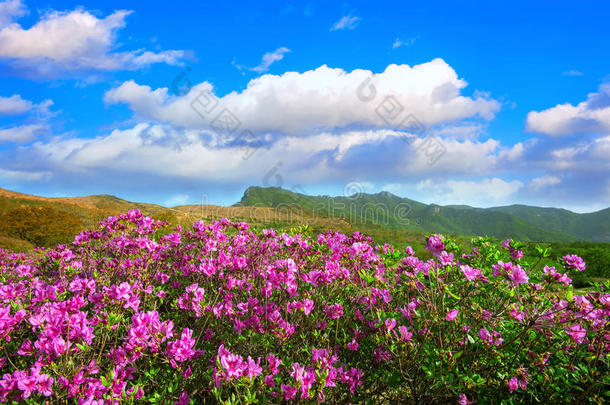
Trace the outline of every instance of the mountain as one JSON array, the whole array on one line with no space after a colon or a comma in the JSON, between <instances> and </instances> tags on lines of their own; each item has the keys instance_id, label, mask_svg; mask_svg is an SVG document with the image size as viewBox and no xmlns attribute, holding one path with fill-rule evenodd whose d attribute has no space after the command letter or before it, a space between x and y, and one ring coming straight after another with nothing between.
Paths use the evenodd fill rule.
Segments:
<instances>
[{"instance_id":1,"label":"mountain","mask_svg":"<svg viewBox=\"0 0 610 405\"><path fill-rule=\"evenodd\" d=\"M462 235L486 235L501 238L513 238L521 240L572 241L582 240L591 241L610 241L610 208L593 213L579 214L564 209L533 207L522 205L488 208L478 208L462 205L448 205L426 204L385 192L374 194L361 194L348 197L310 196L279 188L250 187L245 192L237 206L265 206L291 210L316 217L323 216L344 220L355 226L379 225L392 229L405 229L417 232L427 232L450 233Z\"/></svg>"},{"instance_id":2,"label":"mountain","mask_svg":"<svg viewBox=\"0 0 610 405\"><path fill-rule=\"evenodd\" d=\"M246 221L253 225L281 227L287 225L288 227L300 224L308 224L316 231L339 229L345 232L353 232L352 226L344 221L332 221L328 218L307 216L268 207L225 207L209 205L188 205L169 208L153 204L132 202L110 195L94 195L82 197L50 198L20 193L0 188L0 247L15 251L31 251L35 246L54 247L58 244L71 242L76 234L85 229L95 228L100 220L133 209L138 209L148 216L158 219L167 220L172 226L179 225L190 227L197 219L210 220L224 217L238 221Z\"/></svg>"},{"instance_id":3,"label":"mountain","mask_svg":"<svg viewBox=\"0 0 610 405\"><path fill-rule=\"evenodd\" d=\"M53 247L59 243L70 243L75 235L84 229L95 228L99 220L136 208L146 215L166 220L172 225L190 226L197 219L210 220L224 217L239 221L246 221L255 226L288 229L306 223L312 233L336 229L346 233L361 230L381 243L410 244L421 247L424 233L441 233L466 236L483 235L524 240L563 242L584 241L610 241L610 208L593 213L579 214L563 209L534 207L519 205L483 209L462 205L448 205L426 204L385 192L346 197L310 196L279 188L250 187L245 192L240 202L231 207L204 205L186 205L169 208L153 204L132 202L109 195L94 195L82 197L50 198L18 193L0 188L0 247L18 251L30 251L35 246Z\"/></svg>"},{"instance_id":4,"label":"mountain","mask_svg":"<svg viewBox=\"0 0 610 405\"><path fill-rule=\"evenodd\" d=\"M188 222L190 218L184 213L153 204L137 203L131 202L109 195L95 195L84 197L56 198L50 198L18 193L0 188L0 247L18 251L25 251L30 250L35 246L53 247L59 243L67 243L73 240L74 236L82 230L94 228L100 220L136 208L140 210L147 215L160 219L165 219L175 224Z\"/></svg>"},{"instance_id":5,"label":"mountain","mask_svg":"<svg viewBox=\"0 0 610 405\"><path fill-rule=\"evenodd\" d=\"M559 232L573 235L579 239L583 240L604 241L610 241L610 208L605 209L591 213L585 213L581 214L572 212L568 210L555 208L546 208L522 205L513 205L509 206L488 208L490 210L506 213L520 218L538 227L542 227L555 232Z\"/></svg>"}]
</instances>

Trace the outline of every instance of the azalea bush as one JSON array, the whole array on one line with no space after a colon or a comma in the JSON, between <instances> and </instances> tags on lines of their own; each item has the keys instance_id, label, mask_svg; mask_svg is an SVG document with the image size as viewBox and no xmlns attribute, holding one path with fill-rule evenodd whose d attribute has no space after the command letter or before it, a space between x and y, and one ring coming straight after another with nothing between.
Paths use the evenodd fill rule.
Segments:
<instances>
[{"instance_id":1,"label":"azalea bush","mask_svg":"<svg viewBox=\"0 0 610 405\"><path fill-rule=\"evenodd\" d=\"M520 243L508 240L499 245L483 237L473 241L474 251L466 252L449 239L437 234L429 237L426 248L434 258L420 260L410 247L375 246L372 240L357 232L350 237L337 232L310 237L294 232L277 234L272 228L254 232L246 224L222 220L207 224L196 222L190 230L169 229L167 225L134 211L103 221L97 229L78 234L71 245L21 255L0 250L0 400L5 402L102 404L123 403L277 403L282 401L344 403L374 402L457 403L601 403L609 399L610 285L606 284L580 294L570 287L570 271L587 271L583 260L571 254L558 259L554 267L547 264L551 251L540 248L538 263L524 263Z\"/></svg>"}]
</instances>

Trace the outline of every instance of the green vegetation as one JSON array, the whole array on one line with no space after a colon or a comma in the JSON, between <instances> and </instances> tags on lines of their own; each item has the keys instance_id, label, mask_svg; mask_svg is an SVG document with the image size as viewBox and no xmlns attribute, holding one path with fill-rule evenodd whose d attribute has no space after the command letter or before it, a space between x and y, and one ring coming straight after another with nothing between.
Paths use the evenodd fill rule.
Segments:
<instances>
[{"instance_id":1,"label":"green vegetation","mask_svg":"<svg viewBox=\"0 0 610 405\"><path fill-rule=\"evenodd\" d=\"M481 236L487 235L499 238L511 238L528 241L546 241L569 242L582 240L593 241L610 241L610 208L590 214L578 214L562 209L519 206L500 207L484 209L465 206L441 206L434 204L427 205L410 199L399 197L387 192L347 197L309 196L278 188L249 187L238 204L244 206L261 206L274 207L285 210L295 210L315 216L326 216L343 219L359 228L368 225L380 225L392 229L405 229L422 233L436 233Z\"/></svg>"},{"instance_id":2,"label":"green vegetation","mask_svg":"<svg viewBox=\"0 0 610 405\"><path fill-rule=\"evenodd\" d=\"M583 257L587 264L587 272L570 274L576 287L587 287L593 281L610 278L610 243L606 242L610 233L609 209L590 214L578 214L562 209L530 207L519 205L481 209L464 206L450 206L426 205L413 200L400 198L390 193L364 194L357 198L302 195L278 188L249 187L238 205L249 207L274 207L276 214L235 207L225 207L220 214L234 220L250 222L254 228L267 228L272 226L277 230L291 232L301 224L307 224L306 233L312 236L332 230L338 230L347 234L359 231L371 237L380 245L387 243L400 247L411 245L420 257L427 257L428 251L424 250L425 236L434 233L443 233L464 246L471 248L471 236L491 236L495 242L508 238L526 240L524 249L525 257L537 257L535 246L549 247L554 255L562 256L570 252ZM187 206L170 209L152 204L134 203L109 195L61 199L50 199L5 192L0 198L0 248L18 252L30 252L35 245L53 247L58 243L70 243L74 235L84 229L95 227L99 221L109 216L136 208L156 219L167 221L171 226L184 225L196 219L213 220L201 214L212 210L202 210ZM298 215L286 215L289 211Z\"/></svg>"},{"instance_id":3,"label":"green vegetation","mask_svg":"<svg viewBox=\"0 0 610 405\"><path fill-rule=\"evenodd\" d=\"M583 258L587 266L586 272L570 271L570 276L573 280L573 285L577 288L590 287L594 282L609 279L610 279L610 243L592 242L575 242L569 243L551 242L553 243L539 244L528 243L525 252L526 258L537 257L535 245L541 245L549 248L553 255L561 257L567 254L575 254Z\"/></svg>"}]
</instances>

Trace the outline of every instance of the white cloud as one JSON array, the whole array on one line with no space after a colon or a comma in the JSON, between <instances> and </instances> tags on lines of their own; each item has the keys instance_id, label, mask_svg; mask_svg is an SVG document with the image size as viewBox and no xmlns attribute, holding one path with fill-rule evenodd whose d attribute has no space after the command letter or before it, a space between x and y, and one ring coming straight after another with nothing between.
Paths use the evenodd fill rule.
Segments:
<instances>
[{"instance_id":1,"label":"white cloud","mask_svg":"<svg viewBox=\"0 0 610 405\"><path fill-rule=\"evenodd\" d=\"M563 162L569 161L575 157L576 155L581 154L589 149L589 144L581 144L577 146L571 146L563 148L551 150L551 155L559 161L565 161Z\"/></svg>"},{"instance_id":2,"label":"white cloud","mask_svg":"<svg viewBox=\"0 0 610 405\"><path fill-rule=\"evenodd\" d=\"M82 8L69 12L51 11L45 14L31 28L25 28L17 23L12 23L0 29L0 59L6 59L17 68L38 76L55 76L67 72L90 71L111 71L124 69L135 70L154 63L180 64L186 52L179 50L171 50L155 53L141 49L121 52L113 50L117 47L117 32L126 26L125 19L132 11L118 10L104 18L98 18Z\"/></svg>"},{"instance_id":3,"label":"white cloud","mask_svg":"<svg viewBox=\"0 0 610 405\"><path fill-rule=\"evenodd\" d=\"M480 122L471 122L467 121L454 124L443 125L433 130L434 134L438 136L460 139L476 139L486 133L487 126Z\"/></svg>"},{"instance_id":4,"label":"white cloud","mask_svg":"<svg viewBox=\"0 0 610 405\"><path fill-rule=\"evenodd\" d=\"M9 0L0 2L0 29L14 21L15 19L27 14L27 10L21 1L22 0Z\"/></svg>"},{"instance_id":5,"label":"white cloud","mask_svg":"<svg viewBox=\"0 0 610 405\"><path fill-rule=\"evenodd\" d=\"M54 104L51 100L45 100L39 104L36 104L28 100L22 98L20 95L16 94L9 97L4 97L0 96L0 116L7 115L17 115L29 112L38 112L46 114L49 112L48 108Z\"/></svg>"},{"instance_id":6,"label":"white cloud","mask_svg":"<svg viewBox=\"0 0 610 405\"><path fill-rule=\"evenodd\" d=\"M559 184L561 182L561 178L557 176L549 175L538 177L532 179L529 183L529 187L533 188L535 190L539 190L551 186Z\"/></svg>"},{"instance_id":7,"label":"white cloud","mask_svg":"<svg viewBox=\"0 0 610 405\"><path fill-rule=\"evenodd\" d=\"M600 132L606 134L610 133L610 83L605 83L599 86L598 92L589 94L586 101L581 102L577 106L568 103L559 105L539 112L534 110L527 115L526 127L528 131L543 133L553 136L560 136L594 132L592 133Z\"/></svg>"},{"instance_id":8,"label":"white cloud","mask_svg":"<svg viewBox=\"0 0 610 405\"><path fill-rule=\"evenodd\" d=\"M31 101L25 100L19 95L14 95L10 97L4 97L0 96L0 115L15 115L22 114L31 110L33 105Z\"/></svg>"},{"instance_id":9,"label":"white cloud","mask_svg":"<svg viewBox=\"0 0 610 405\"><path fill-rule=\"evenodd\" d=\"M201 117L190 105L204 92L213 90L211 83L203 82L193 87L189 93L183 96L171 96L167 88L154 89L129 81L105 93L105 101L110 104L117 103L126 103L138 118L164 123L183 128L209 129L211 120L224 106L241 122L242 127L257 133L272 132L304 135L354 126L373 128L400 128L403 120L411 114L426 126L455 122L468 118L491 119L500 108L500 103L479 92L470 98L459 94L468 83L458 77L455 71L440 58L429 62L411 67L407 65L389 65L381 74L358 69L351 72L323 65L317 69L304 72L287 72L281 75L266 74L250 81L246 89L240 92L232 92L219 99L219 107L208 117ZM403 107L396 119L384 118L377 113L389 109L387 96L391 96ZM374 86L374 97L370 97L371 85ZM370 85L364 81L370 78Z\"/></svg>"},{"instance_id":10,"label":"white cloud","mask_svg":"<svg viewBox=\"0 0 610 405\"><path fill-rule=\"evenodd\" d=\"M263 73L269 70L270 66L274 63L283 59L285 54L291 52L291 50L285 47L280 47L273 51L265 53L263 56L260 64L254 67L247 67L242 65L234 64L234 66L240 70L244 70L244 69L252 71L259 73Z\"/></svg>"},{"instance_id":11,"label":"white cloud","mask_svg":"<svg viewBox=\"0 0 610 405\"><path fill-rule=\"evenodd\" d=\"M361 19L362 18L355 16L347 15L342 17L335 23L333 25L330 30L332 31L341 30L352 30L356 28Z\"/></svg>"},{"instance_id":12,"label":"white cloud","mask_svg":"<svg viewBox=\"0 0 610 405\"><path fill-rule=\"evenodd\" d=\"M287 136L259 149L246 160L245 150L238 146L217 145L205 131L173 128L167 125L139 124L130 129L113 131L109 134L90 139L62 137L36 142L22 151L23 155L15 157L17 162L23 162L26 155L33 171L50 171L68 176L76 174L98 179L108 177L109 170L122 178L153 179L181 179L180 182L214 185L239 183L247 185L260 184L271 168L281 162L281 175L286 184L301 184L307 189L333 179L337 181L359 178L361 182L414 181L423 177L442 177L449 171L456 176L483 175L494 171L498 162L499 142L492 140L479 142L442 139L448 150L435 165L430 165L425 155L417 149L417 143L406 143L398 132L385 130L349 131L338 133L323 133L307 137ZM370 158L363 160L363 153Z\"/></svg>"},{"instance_id":13,"label":"white cloud","mask_svg":"<svg viewBox=\"0 0 610 405\"><path fill-rule=\"evenodd\" d=\"M417 184L417 189L429 196L430 199L438 204L473 204L481 206L488 206L491 204L504 204L510 202L510 197L512 196L523 187L523 183L517 180L507 181L496 177L492 178L486 178L476 181L471 181L449 180L442 182L427 179Z\"/></svg>"},{"instance_id":14,"label":"white cloud","mask_svg":"<svg viewBox=\"0 0 610 405\"><path fill-rule=\"evenodd\" d=\"M405 39L396 38L392 45L392 48L395 49L404 46L411 46L416 42L417 38L416 36L415 38L411 38Z\"/></svg>"},{"instance_id":15,"label":"white cloud","mask_svg":"<svg viewBox=\"0 0 610 405\"><path fill-rule=\"evenodd\" d=\"M26 181L32 181L47 180L53 177L51 172L37 172L31 171L9 170L0 168L0 178L5 181L19 181L17 182Z\"/></svg>"},{"instance_id":16,"label":"white cloud","mask_svg":"<svg viewBox=\"0 0 610 405\"><path fill-rule=\"evenodd\" d=\"M9 0L7 1L0 1L0 28L2 28L14 21L15 19L23 16L27 14L27 10L21 1L22 0Z\"/></svg>"},{"instance_id":17,"label":"white cloud","mask_svg":"<svg viewBox=\"0 0 610 405\"><path fill-rule=\"evenodd\" d=\"M5 129L0 129L0 143L4 142L21 143L26 143L31 141L35 139L40 133L46 129L46 125L34 124L24 125L9 128Z\"/></svg>"},{"instance_id":18,"label":"white cloud","mask_svg":"<svg viewBox=\"0 0 610 405\"><path fill-rule=\"evenodd\" d=\"M525 151L525 145L520 142L515 144L512 148L502 150L499 154L500 157L505 159L508 161L515 161L522 157Z\"/></svg>"},{"instance_id":19,"label":"white cloud","mask_svg":"<svg viewBox=\"0 0 610 405\"><path fill-rule=\"evenodd\" d=\"M503 205L515 202L566 207L582 207L609 203L607 172L610 168L610 137L598 139L575 150L559 152L572 167L560 167L553 151L567 148L547 149L549 144L528 142L505 146L495 139L478 140L449 137L440 138L446 152L434 164L430 163L425 153L418 149L419 141L409 142L404 133L385 129L332 131L305 136L289 135L272 139L250 156L239 145L218 142L207 130L180 128L166 124L140 123L129 129L118 130L93 138L78 138L73 136L47 137L28 145L0 155L3 169L35 173L52 172L54 182L82 184L95 180L96 188L102 190L115 186L114 178L141 188L163 186L164 191L158 198L159 203L180 203L179 196L213 195L212 190L226 190L218 194L238 193L250 185L264 185L265 178L273 185L279 176L283 185L318 194L322 186L341 194L345 184L351 181L370 184L366 189L384 189L421 201L445 204L467 204L477 206ZM535 171L547 171L547 176L531 180L529 173ZM554 177L562 180L553 188ZM269 177L269 173L275 166L279 169Z\"/></svg>"}]
</instances>

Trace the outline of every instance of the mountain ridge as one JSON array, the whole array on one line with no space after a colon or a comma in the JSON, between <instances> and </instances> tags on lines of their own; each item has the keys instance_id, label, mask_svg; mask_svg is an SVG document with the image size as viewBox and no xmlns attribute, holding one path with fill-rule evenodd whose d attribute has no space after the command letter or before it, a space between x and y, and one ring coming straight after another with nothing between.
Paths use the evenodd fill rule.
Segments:
<instances>
[{"instance_id":1,"label":"mountain ridge","mask_svg":"<svg viewBox=\"0 0 610 405\"><path fill-rule=\"evenodd\" d=\"M529 206L522 204L485 208L481 208L464 205L450 205L426 204L385 191L373 194L366 193L350 196L311 196L275 187L266 187L251 186L246 189L242 198L235 206L250 206L293 207L318 214L325 209L329 216L348 217L347 221L353 224L362 223L380 223L391 228L411 229L422 232L455 233L465 235L486 235L498 237L510 237L527 240L576 241L610 241L610 207L590 213L576 213L563 208ZM380 211L376 214L370 212L373 206L386 209L385 217L379 220ZM409 213L397 219L397 208L400 204Z\"/></svg>"},{"instance_id":2,"label":"mountain ridge","mask_svg":"<svg viewBox=\"0 0 610 405\"><path fill-rule=\"evenodd\" d=\"M59 242L66 243L80 230L96 227L99 220L135 208L140 209L145 215L168 220L171 224L189 226L196 219L210 220L224 217L263 226L286 227L307 224L317 231L336 229L346 232L360 230L399 241L414 240L430 233L441 233L465 236L483 235L529 241L547 241L568 242L583 241L610 242L610 208L582 214L561 208L529 206L521 204L486 208L457 205L426 204L385 191L348 196L311 196L280 188L251 186L246 189L240 201L232 206L184 205L170 208L154 204L131 202L109 194L100 194L78 197L44 197L21 193L0 188L0 247L7 246L51 246Z\"/></svg>"}]
</instances>

